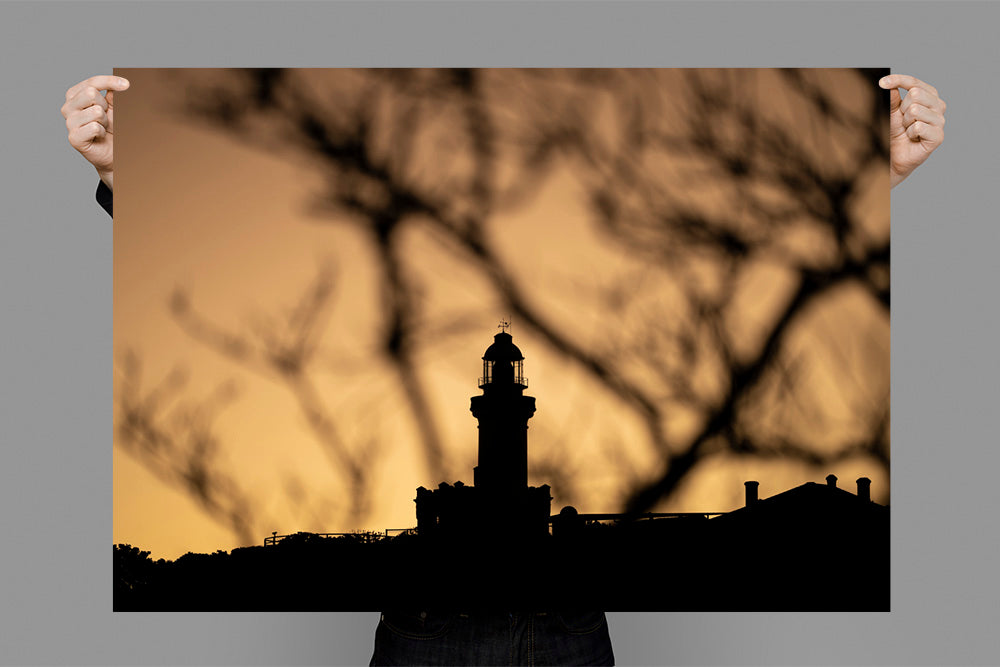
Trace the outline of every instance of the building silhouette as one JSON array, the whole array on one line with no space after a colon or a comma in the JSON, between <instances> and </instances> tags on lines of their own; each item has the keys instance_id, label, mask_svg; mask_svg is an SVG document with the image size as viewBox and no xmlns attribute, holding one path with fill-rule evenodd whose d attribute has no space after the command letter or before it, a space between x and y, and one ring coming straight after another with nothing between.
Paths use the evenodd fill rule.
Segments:
<instances>
[{"instance_id":1,"label":"building silhouette","mask_svg":"<svg viewBox=\"0 0 1000 667\"><path fill-rule=\"evenodd\" d=\"M466 538L491 535L507 539L539 538L550 533L555 537L581 535L585 525L642 523L640 529L649 538L664 534L689 534L692 530L707 539L751 530L778 542L808 537L821 544L832 532L847 531L861 536L888 533L888 507L871 502L870 479L858 478L856 495L837 487L837 478L830 474L825 485L809 482L765 499L758 499L758 481L745 481L746 506L730 512L646 513L635 515L605 513L582 514L572 507L565 507L556 515L551 514L550 486L528 487L527 450L528 422L535 412L535 398L524 393L529 385L523 369L524 356L502 322L501 329L483 355L483 371L478 383L482 395L472 396L470 409L478 422L478 463L473 470L473 485L441 483L436 490L419 487L415 498L418 535L440 538Z\"/></svg>"},{"instance_id":2,"label":"building silhouette","mask_svg":"<svg viewBox=\"0 0 1000 667\"><path fill-rule=\"evenodd\" d=\"M745 481L745 506L717 517L717 521L755 523L762 525L768 523L822 524L832 521L845 521L857 526L873 522L888 521L888 507L871 501L871 480L865 476L856 480L857 493L853 494L837 485L837 477L832 474L826 476L826 485L808 482L765 499L758 499L758 481Z\"/></svg>"},{"instance_id":3,"label":"building silhouette","mask_svg":"<svg viewBox=\"0 0 1000 667\"><path fill-rule=\"evenodd\" d=\"M483 394L471 398L471 411L478 422L478 463L473 472L473 485L441 483L434 491L419 486L415 497L418 535L445 538L493 537L507 539L540 539L547 535L552 501L550 486L528 487L527 454L527 422L535 414L535 398L524 394L528 382L523 373L523 355L502 323L502 330L483 354L483 371L478 383Z\"/></svg>"}]
</instances>

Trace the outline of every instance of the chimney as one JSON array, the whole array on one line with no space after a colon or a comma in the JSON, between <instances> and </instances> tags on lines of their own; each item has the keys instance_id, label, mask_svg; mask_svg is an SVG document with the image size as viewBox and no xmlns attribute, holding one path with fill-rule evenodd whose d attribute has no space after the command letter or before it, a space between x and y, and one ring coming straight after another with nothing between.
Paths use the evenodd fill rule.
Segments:
<instances>
[{"instance_id":1,"label":"chimney","mask_svg":"<svg viewBox=\"0 0 1000 667\"><path fill-rule=\"evenodd\" d=\"M749 507L756 503L758 499L758 489L759 483L756 481L745 481L745 496L746 500L745 503L747 507Z\"/></svg>"},{"instance_id":2,"label":"chimney","mask_svg":"<svg viewBox=\"0 0 1000 667\"><path fill-rule=\"evenodd\" d=\"M837 478L834 474L829 474L826 478L827 485L836 488L837 486Z\"/></svg>"},{"instance_id":3,"label":"chimney","mask_svg":"<svg viewBox=\"0 0 1000 667\"><path fill-rule=\"evenodd\" d=\"M870 490L871 480L865 476L857 480L857 495L859 499L866 502L870 502L871 500Z\"/></svg>"}]
</instances>

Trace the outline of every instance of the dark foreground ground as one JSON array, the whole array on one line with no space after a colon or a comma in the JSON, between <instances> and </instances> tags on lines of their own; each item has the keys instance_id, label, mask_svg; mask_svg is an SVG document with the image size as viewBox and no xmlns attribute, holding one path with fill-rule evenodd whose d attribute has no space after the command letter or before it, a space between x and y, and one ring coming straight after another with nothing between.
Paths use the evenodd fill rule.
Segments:
<instances>
[{"instance_id":1,"label":"dark foreground ground","mask_svg":"<svg viewBox=\"0 0 1000 667\"><path fill-rule=\"evenodd\" d=\"M152 561L136 548L115 548L114 610L237 610L352 611L403 608L434 608L460 611L492 609L588 609L667 611L806 610L889 611L889 528L887 507L865 517L830 517L809 521L767 521L707 519L674 519L614 525L583 525L532 541L493 538L432 540L411 534L369 542L353 537L324 538L301 533L272 545L234 549L231 553L187 554L175 561Z\"/></svg>"}]
</instances>

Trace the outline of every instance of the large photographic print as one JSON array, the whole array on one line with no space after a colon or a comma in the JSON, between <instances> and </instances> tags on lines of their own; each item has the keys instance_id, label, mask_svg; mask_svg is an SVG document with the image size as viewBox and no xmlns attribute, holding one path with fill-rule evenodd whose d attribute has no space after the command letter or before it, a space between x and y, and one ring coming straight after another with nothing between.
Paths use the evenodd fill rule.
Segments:
<instances>
[{"instance_id":1,"label":"large photographic print","mask_svg":"<svg viewBox=\"0 0 1000 667\"><path fill-rule=\"evenodd\" d=\"M120 69L132 87L116 100L114 323L114 602L116 610L372 610L393 608L679 610L889 610L889 247L888 92L877 86L886 69L428 69Z\"/></svg>"}]
</instances>

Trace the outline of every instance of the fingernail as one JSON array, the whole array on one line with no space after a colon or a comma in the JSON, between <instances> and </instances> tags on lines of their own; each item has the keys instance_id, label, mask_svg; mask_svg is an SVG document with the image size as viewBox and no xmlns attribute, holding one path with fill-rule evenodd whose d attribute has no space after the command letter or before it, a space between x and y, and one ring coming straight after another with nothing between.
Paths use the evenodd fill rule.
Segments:
<instances>
[{"instance_id":1,"label":"fingernail","mask_svg":"<svg viewBox=\"0 0 1000 667\"><path fill-rule=\"evenodd\" d=\"M130 85L129 81L127 79L120 77L118 77L119 81L121 84L126 86Z\"/></svg>"},{"instance_id":2,"label":"fingernail","mask_svg":"<svg viewBox=\"0 0 1000 667\"><path fill-rule=\"evenodd\" d=\"M887 88L888 86L888 76L884 77L879 80L879 86L883 88Z\"/></svg>"}]
</instances>

